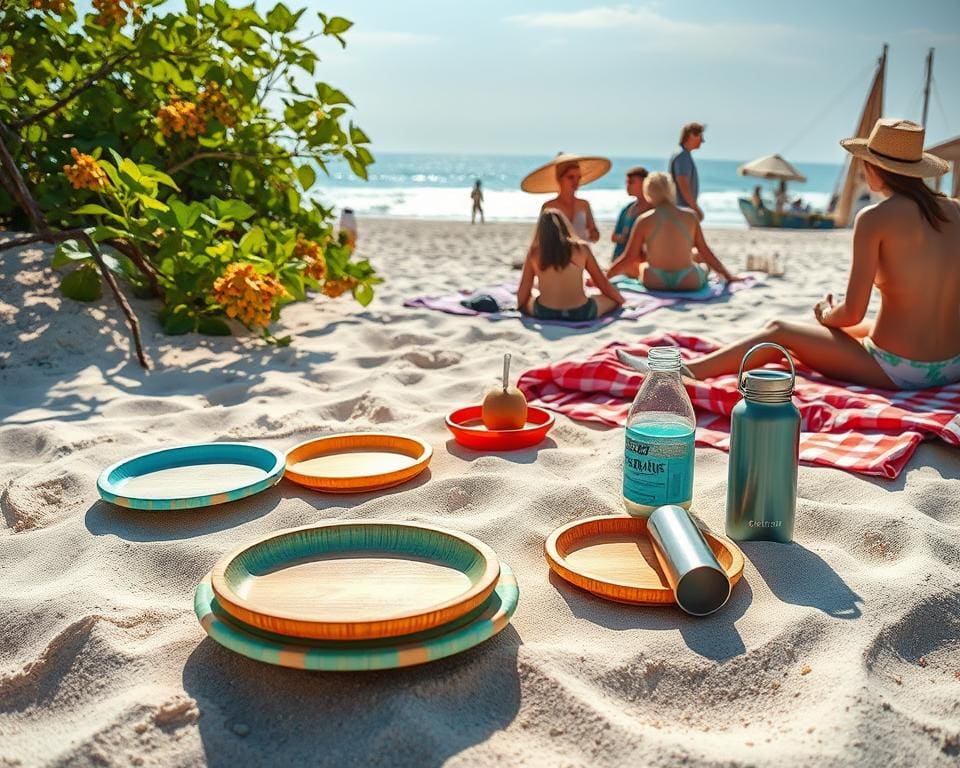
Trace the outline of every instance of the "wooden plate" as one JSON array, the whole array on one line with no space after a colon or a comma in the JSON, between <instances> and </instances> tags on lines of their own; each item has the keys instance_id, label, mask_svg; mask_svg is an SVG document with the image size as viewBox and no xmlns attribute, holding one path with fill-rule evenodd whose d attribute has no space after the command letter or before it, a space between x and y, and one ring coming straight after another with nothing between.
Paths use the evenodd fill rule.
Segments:
<instances>
[{"instance_id":1,"label":"wooden plate","mask_svg":"<svg viewBox=\"0 0 960 768\"><path fill-rule=\"evenodd\" d=\"M207 634L217 643L246 657L270 664L299 669L330 671L353 671L395 668L417 665L460 653L485 641L506 627L515 611L519 597L517 582L510 568L503 564L498 582L490 598L462 621L418 634L378 641L340 642L300 640L267 633L244 625L223 611L213 591L210 574L202 580L195 593L195 612Z\"/></svg>"},{"instance_id":2,"label":"wooden plate","mask_svg":"<svg viewBox=\"0 0 960 768\"><path fill-rule=\"evenodd\" d=\"M137 455L123 460L103 470L97 481L98 492L104 500L123 507L144 510L173 510L206 507L248 497L277 483L283 475L284 459L280 453L257 445L233 442L217 442L166 448Z\"/></svg>"},{"instance_id":3,"label":"wooden plate","mask_svg":"<svg viewBox=\"0 0 960 768\"><path fill-rule=\"evenodd\" d=\"M543 441L555 422L555 418L552 412L535 406L528 406L527 424L523 428L512 430L489 430L482 423L482 406L471 406L453 411L446 418L446 424L457 442L469 448L480 451L510 451L534 446Z\"/></svg>"},{"instance_id":4,"label":"wooden plate","mask_svg":"<svg viewBox=\"0 0 960 768\"><path fill-rule=\"evenodd\" d=\"M415 437L396 434L371 432L332 435L304 442L287 452L285 477L297 483L323 492L342 493L364 492L386 488L408 481L426 469L434 452L429 444Z\"/></svg>"},{"instance_id":5,"label":"wooden plate","mask_svg":"<svg viewBox=\"0 0 960 768\"><path fill-rule=\"evenodd\" d=\"M401 636L443 625L473 610L489 598L499 577L499 560L491 548L470 536L420 524L371 521L331 521L266 535L224 556L211 571L211 584L221 606L231 615L250 626L289 637L345 641Z\"/></svg>"},{"instance_id":6,"label":"wooden plate","mask_svg":"<svg viewBox=\"0 0 960 768\"><path fill-rule=\"evenodd\" d=\"M549 566L560 576L571 583L604 598L632 604L674 604L675 599L656 557L647 529L647 519L638 517L601 515L574 521L555 530L545 542L545 553ZM732 588L742 575L744 559L741 551L731 540L703 531L705 539L729 577Z\"/></svg>"}]
</instances>

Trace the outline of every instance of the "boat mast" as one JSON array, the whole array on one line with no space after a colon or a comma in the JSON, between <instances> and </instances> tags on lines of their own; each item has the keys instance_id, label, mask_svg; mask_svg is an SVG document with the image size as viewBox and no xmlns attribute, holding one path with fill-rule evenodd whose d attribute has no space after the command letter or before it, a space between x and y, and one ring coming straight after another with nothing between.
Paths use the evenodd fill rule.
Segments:
<instances>
[{"instance_id":1,"label":"boat mast","mask_svg":"<svg viewBox=\"0 0 960 768\"><path fill-rule=\"evenodd\" d=\"M932 77L932 72L934 49L930 48L927 55L926 62L926 72L922 118L921 124L926 128L928 112L930 90Z\"/></svg>"}]
</instances>

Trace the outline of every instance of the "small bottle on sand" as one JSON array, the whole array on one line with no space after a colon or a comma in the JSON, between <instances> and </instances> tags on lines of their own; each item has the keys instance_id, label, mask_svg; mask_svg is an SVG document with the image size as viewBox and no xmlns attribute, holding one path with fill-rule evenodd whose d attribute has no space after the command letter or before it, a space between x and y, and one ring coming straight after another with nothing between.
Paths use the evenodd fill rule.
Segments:
<instances>
[{"instance_id":1,"label":"small bottle on sand","mask_svg":"<svg viewBox=\"0 0 960 768\"><path fill-rule=\"evenodd\" d=\"M357 238L357 222L352 208L343 208L340 216L339 227L341 234L345 236L346 244L355 249Z\"/></svg>"},{"instance_id":2,"label":"small bottle on sand","mask_svg":"<svg viewBox=\"0 0 960 768\"><path fill-rule=\"evenodd\" d=\"M648 359L649 370L629 412L626 422L623 491L625 508L630 515L646 517L657 507L670 504L689 508L692 499L695 421L694 409L681 379L681 361L678 347L651 347Z\"/></svg>"}]
</instances>

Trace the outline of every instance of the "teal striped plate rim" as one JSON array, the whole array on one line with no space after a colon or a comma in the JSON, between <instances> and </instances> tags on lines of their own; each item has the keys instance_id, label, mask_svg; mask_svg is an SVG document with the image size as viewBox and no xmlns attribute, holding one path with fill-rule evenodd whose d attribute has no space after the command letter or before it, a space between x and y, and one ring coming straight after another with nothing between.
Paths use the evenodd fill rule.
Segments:
<instances>
[{"instance_id":1,"label":"teal striped plate rim","mask_svg":"<svg viewBox=\"0 0 960 768\"><path fill-rule=\"evenodd\" d=\"M422 664L457 654L475 646L495 635L505 628L516 610L519 598L519 589L513 571L501 562L501 576L488 602L455 622L425 632L377 641L348 642L315 641L278 635L251 627L233 618L221 608L212 589L209 573L196 588L194 603L195 612L206 633L219 644L239 654L258 661L284 667L320 671L359 671L398 668Z\"/></svg>"},{"instance_id":2,"label":"teal striped plate rim","mask_svg":"<svg viewBox=\"0 0 960 768\"><path fill-rule=\"evenodd\" d=\"M250 443L236 442L213 442L164 448L126 458L104 469L98 477L97 488L101 498L108 502L125 508L155 511L168 511L207 507L248 497L275 485L283 477L285 458L280 452ZM257 471L256 479L239 480L226 475L216 480L215 487L206 489L205 493L193 495L176 492L176 483L172 481L169 495L143 496L124 491L124 486L133 480L158 472L211 464L234 464L249 467Z\"/></svg>"}]
</instances>

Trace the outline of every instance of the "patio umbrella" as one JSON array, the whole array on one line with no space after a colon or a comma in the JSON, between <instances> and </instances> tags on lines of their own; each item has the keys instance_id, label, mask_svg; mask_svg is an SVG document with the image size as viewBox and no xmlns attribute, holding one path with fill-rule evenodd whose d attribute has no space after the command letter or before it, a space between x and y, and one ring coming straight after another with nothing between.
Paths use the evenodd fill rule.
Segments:
<instances>
[{"instance_id":1,"label":"patio umbrella","mask_svg":"<svg viewBox=\"0 0 960 768\"><path fill-rule=\"evenodd\" d=\"M807 178L777 153L757 159L739 167L737 171L740 175L779 180L805 182Z\"/></svg>"}]
</instances>

